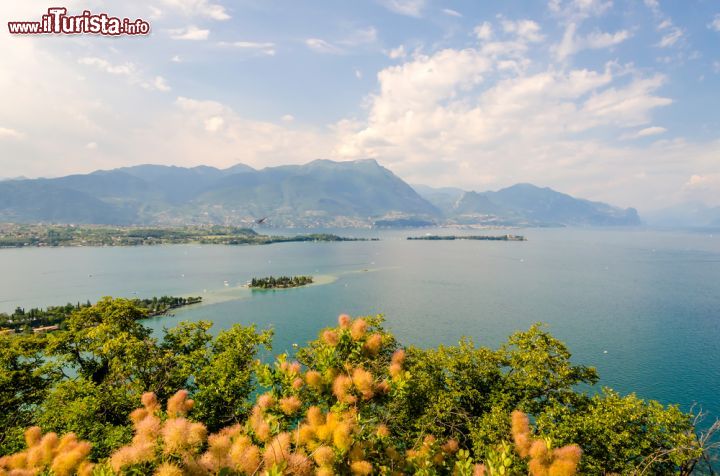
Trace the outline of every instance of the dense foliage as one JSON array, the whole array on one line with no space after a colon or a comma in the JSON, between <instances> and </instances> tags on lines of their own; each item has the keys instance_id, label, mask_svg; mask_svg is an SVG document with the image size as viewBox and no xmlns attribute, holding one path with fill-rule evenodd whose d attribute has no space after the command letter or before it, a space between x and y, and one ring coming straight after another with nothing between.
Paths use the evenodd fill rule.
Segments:
<instances>
[{"instance_id":1,"label":"dense foliage","mask_svg":"<svg viewBox=\"0 0 720 476\"><path fill-rule=\"evenodd\" d=\"M257 278L253 278L250 282L249 287L259 289L291 288L312 284L313 280L312 276L295 276L291 277L285 276L275 277L271 277Z\"/></svg>"},{"instance_id":2,"label":"dense foliage","mask_svg":"<svg viewBox=\"0 0 720 476\"><path fill-rule=\"evenodd\" d=\"M238 325L211 338L207 322L183 323L156 338L140 322L144 312L128 300L107 298L95 305L75 311L68 320L67 330L43 336L0 336L0 428L1 474L36 474L44 470L59 474L323 474L461 474L530 474L537 476L584 474L688 474L707 470L713 448L704 435L697 435L692 414L607 390L592 397L576 390L579 385L597 382L595 369L571 364L568 349L538 325L516 334L497 350L477 347L468 339L455 346L432 349L404 348L382 326L382 317L357 318L341 315L338 327L326 329L292 358L284 353L271 363L256 361L259 349L270 344L271 334Z\"/></svg>"}]
</instances>

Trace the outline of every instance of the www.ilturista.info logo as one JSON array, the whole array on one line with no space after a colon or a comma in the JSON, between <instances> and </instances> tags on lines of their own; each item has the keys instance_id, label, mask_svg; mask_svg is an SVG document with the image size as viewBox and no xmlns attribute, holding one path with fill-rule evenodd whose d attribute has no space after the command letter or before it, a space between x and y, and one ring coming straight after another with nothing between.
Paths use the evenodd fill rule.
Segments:
<instances>
[{"instance_id":1,"label":"www.ilturista.info logo","mask_svg":"<svg viewBox=\"0 0 720 476\"><path fill-rule=\"evenodd\" d=\"M23 21L7 22L10 34L89 34L115 36L124 35L147 35L150 31L150 25L147 21L140 19L131 20L127 18L119 18L110 16L104 13L94 14L86 10L81 15L71 16L67 15L67 9L63 7L55 7L47 9L47 14L42 16L41 21Z\"/></svg>"}]
</instances>

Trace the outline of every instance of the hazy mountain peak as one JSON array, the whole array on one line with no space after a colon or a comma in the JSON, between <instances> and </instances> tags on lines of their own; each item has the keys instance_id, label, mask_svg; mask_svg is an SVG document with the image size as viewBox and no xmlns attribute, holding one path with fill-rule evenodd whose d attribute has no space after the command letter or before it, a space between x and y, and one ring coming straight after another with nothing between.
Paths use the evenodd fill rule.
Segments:
<instances>
[{"instance_id":1,"label":"hazy mountain peak","mask_svg":"<svg viewBox=\"0 0 720 476\"><path fill-rule=\"evenodd\" d=\"M239 163L227 168L223 169L222 168L222 172L226 174L240 173L249 172L253 172L257 170L252 167L242 163Z\"/></svg>"},{"instance_id":2,"label":"hazy mountain peak","mask_svg":"<svg viewBox=\"0 0 720 476\"><path fill-rule=\"evenodd\" d=\"M467 191L458 196L450 192L444 194L436 189L418 188L422 195L435 205L442 209L448 218L463 223L480 222L494 224L543 225L640 225L640 220L635 209L621 209L607 204L580 199L554 190L548 187L541 187L528 183L519 183L514 185L494 191L483 192ZM457 198L452 202L447 199L453 195Z\"/></svg>"}]
</instances>

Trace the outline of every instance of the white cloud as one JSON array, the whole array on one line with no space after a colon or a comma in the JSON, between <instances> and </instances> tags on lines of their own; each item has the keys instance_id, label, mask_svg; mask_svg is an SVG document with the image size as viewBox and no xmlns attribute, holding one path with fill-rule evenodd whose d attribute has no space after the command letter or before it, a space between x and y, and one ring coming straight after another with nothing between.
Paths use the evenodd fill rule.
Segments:
<instances>
[{"instance_id":1,"label":"white cloud","mask_svg":"<svg viewBox=\"0 0 720 476\"><path fill-rule=\"evenodd\" d=\"M354 46L377 43L378 35L375 27L369 26L371 27L356 29L352 31L343 39L337 42L340 44L347 46Z\"/></svg>"},{"instance_id":2,"label":"white cloud","mask_svg":"<svg viewBox=\"0 0 720 476\"><path fill-rule=\"evenodd\" d=\"M274 56L276 52L275 44L271 42L261 42L239 41L233 42L218 42L217 46L225 48L232 48L241 50L252 51L269 56Z\"/></svg>"},{"instance_id":3,"label":"white cloud","mask_svg":"<svg viewBox=\"0 0 720 476\"><path fill-rule=\"evenodd\" d=\"M282 121L288 123L293 122L295 119L293 115L289 114L286 114L281 117L281 119Z\"/></svg>"},{"instance_id":4,"label":"white cloud","mask_svg":"<svg viewBox=\"0 0 720 476\"><path fill-rule=\"evenodd\" d=\"M672 46L678 42L683 36L683 30L677 27L670 27L670 31L662 37L660 41L656 46L662 48L666 48Z\"/></svg>"},{"instance_id":5,"label":"white cloud","mask_svg":"<svg viewBox=\"0 0 720 476\"><path fill-rule=\"evenodd\" d=\"M343 50L337 46L330 43L322 39L314 38L309 38L305 40L306 46L310 49L319 53L328 54L342 54Z\"/></svg>"},{"instance_id":6,"label":"white cloud","mask_svg":"<svg viewBox=\"0 0 720 476\"><path fill-rule=\"evenodd\" d=\"M328 136L313 130L296 126L291 129L286 126L244 118L228 106L216 101L200 100L184 97L177 97L172 110L128 139L134 148L143 147L144 151L139 157L169 157L167 162L176 165L195 165L200 163L222 167L233 165L239 162L258 167L291 163L301 163L320 157L328 157L332 148Z\"/></svg>"},{"instance_id":7,"label":"white cloud","mask_svg":"<svg viewBox=\"0 0 720 476\"><path fill-rule=\"evenodd\" d=\"M105 59L96 57L83 57L78 60L79 64L88 66L92 66L103 72L114 75L124 76L130 84L137 84L146 89L150 90L165 91L171 90L165 78L158 76L148 80L143 79L138 69L133 63L127 62L120 64L114 64Z\"/></svg>"},{"instance_id":8,"label":"white cloud","mask_svg":"<svg viewBox=\"0 0 720 476\"><path fill-rule=\"evenodd\" d=\"M219 116L213 116L204 120L204 129L209 132L216 132L221 129L225 122L223 118Z\"/></svg>"},{"instance_id":9,"label":"white cloud","mask_svg":"<svg viewBox=\"0 0 720 476\"><path fill-rule=\"evenodd\" d=\"M602 15L612 8L613 4L612 0L549 0L548 7L551 11L565 20L571 22L580 22L589 17Z\"/></svg>"},{"instance_id":10,"label":"white cloud","mask_svg":"<svg viewBox=\"0 0 720 476\"><path fill-rule=\"evenodd\" d=\"M181 13L187 16L197 16L221 21L230 19L230 16L223 5L211 3L206 0L161 0L164 5Z\"/></svg>"},{"instance_id":11,"label":"white cloud","mask_svg":"<svg viewBox=\"0 0 720 476\"><path fill-rule=\"evenodd\" d=\"M160 9L152 5L149 5L148 8L150 11L149 18L153 20L157 20L163 16L163 11Z\"/></svg>"},{"instance_id":12,"label":"white cloud","mask_svg":"<svg viewBox=\"0 0 720 476\"><path fill-rule=\"evenodd\" d=\"M588 35L586 39L586 47L592 49L600 49L614 46L628 39L633 35L627 30L621 30L614 33L596 31Z\"/></svg>"},{"instance_id":13,"label":"white cloud","mask_svg":"<svg viewBox=\"0 0 720 476\"><path fill-rule=\"evenodd\" d=\"M673 25L671 20L667 19L666 19L662 21L661 22L657 27L658 30L663 30L669 28Z\"/></svg>"},{"instance_id":14,"label":"white cloud","mask_svg":"<svg viewBox=\"0 0 720 476\"><path fill-rule=\"evenodd\" d=\"M621 140L627 140L648 137L664 134L668 130L662 127L656 126L644 128L638 131L621 136Z\"/></svg>"},{"instance_id":15,"label":"white cloud","mask_svg":"<svg viewBox=\"0 0 720 476\"><path fill-rule=\"evenodd\" d=\"M655 109L670 104L671 100L656 93L665 82L662 76L643 76L631 66L621 67L610 62L602 70L582 69L559 70L551 65L543 71L529 73L523 68L508 67L508 63L522 64L526 59L519 49L482 46L468 49L446 49L430 55L417 54L402 64L386 68L378 74L379 90L367 98L368 119L340 121L335 127L340 140L335 150L338 157L378 157L402 177L420 183L426 182L437 185L456 185L478 189L508 185L520 181L537 181L539 176L548 184L573 193L579 180L586 189L584 195L633 205L639 196L626 192L627 182L616 181L621 170L630 168L624 160L629 156L645 159L639 151L615 147L593 137L611 132L619 133L648 124ZM503 68L509 77L497 81L495 73ZM626 193L612 198L618 191Z\"/></svg>"},{"instance_id":16,"label":"white cloud","mask_svg":"<svg viewBox=\"0 0 720 476\"><path fill-rule=\"evenodd\" d=\"M686 187L693 189L704 188L712 186L717 188L715 190L720 189L720 174L710 174L708 175L692 175L686 183Z\"/></svg>"},{"instance_id":17,"label":"white cloud","mask_svg":"<svg viewBox=\"0 0 720 476\"><path fill-rule=\"evenodd\" d=\"M653 93L663 85L665 77L661 75L657 75L647 78L634 79L628 86L620 88L608 88L592 96L584 105L583 110L588 112L598 125L603 124L630 127L644 124L650 121L650 112L657 107L666 106L672 103L671 99L653 95Z\"/></svg>"},{"instance_id":18,"label":"white cloud","mask_svg":"<svg viewBox=\"0 0 720 476\"><path fill-rule=\"evenodd\" d=\"M366 28L358 28L350 30L343 38L331 41L318 38L309 38L305 40L306 46L316 52L324 54L333 54L338 55L347 53L359 47L366 47L377 44L378 38L377 29L371 26Z\"/></svg>"},{"instance_id":19,"label":"white cloud","mask_svg":"<svg viewBox=\"0 0 720 476\"><path fill-rule=\"evenodd\" d=\"M533 21L525 19L516 21L504 20L501 23L504 32L515 34L519 39L530 42L540 42L545 38L540 32L540 25Z\"/></svg>"},{"instance_id":20,"label":"white cloud","mask_svg":"<svg viewBox=\"0 0 720 476\"><path fill-rule=\"evenodd\" d=\"M457 11L452 9L446 8L442 9L442 11L445 15L446 15L454 17L462 17L463 15Z\"/></svg>"},{"instance_id":21,"label":"white cloud","mask_svg":"<svg viewBox=\"0 0 720 476\"><path fill-rule=\"evenodd\" d=\"M166 92L171 90L170 86L167 83L166 79L161 76L157 76L150 81L142 83L142 85L145 89Z\"/></svg>"},{"instance_id":22,"label":"white cloud","mask_svg":"<svg viewBox=\"0 0 720 476\"><path fill-rule=\"evenodd\" d=\"M85 65L93 66L100 70L110 74L130 76L136 73L136 69L135 65L129 62L126 62L122 64L113 64L103 58L93 57L83 57L78 60L78 63Z\"/></svg>"},{"instance_id":23,"label":"white cloud","mask_svg":"<svg viewBox=\"0 0 720 476\"><path fill-rule=\"evenodd\" d=\"M611 47L619 44L630 38L633 35L627 30L621 30L614 33L602 32L597 30L585 36L576 36L577 25L574 23L569 23L566 28L561 42L554 47L556 57L561 61L574 54L580 51L588 49L602 49Z\"/></svg>"},{"instance_id":24,"label":"white cloud","mask_svg":"<svg viewBox=\"0 0 720 476\"><path fill-rule=\"evenodd\" d=\"M384 7L396 13L403 15L415 17L420 17L426 5L426 0L378 0Z\"/></svg>"},{"instance_id":25,"label":"white cloud","mask_svg":"<svg viewBox=\"0 0 720 476\"><path fill-rule=\"evenodd\" d=\"M90 142L86 144L85 147L88 150L95 150L98 148L98 144L95 142Z\"/></svg>"},{"instance_id":26,"label":"white cloud","mask_svg":"<svg viewBox=\"0 0 720 476\"><path fill-rule=\"evenodd\" d=\"M668 129L662 127L656 126L652 127L650 127L642 129L643 130L638 131L637 136L640 137L644 137L662 134L666 132L667 130Z\"/></svg>"},{"instance_id":27,"label":"white cloud","mask_svg":"<svg viewBox=\"0 0 720 476\"><path fill-rule=\"evenodd\" d=\"M0 139L19 139L23 137L23 134L16 130L11 128L1 127L0 128Z\"/></svg>"},{"instance_id":28,"label":"white cloud","mask_svg":"<svg viewBox=\"0 0 720 476\"><path fill-rule=\"evenodd\" d=\"M708 206L720 206L720 194L716 191L720 190L720 170L717 169L706 172L692 174L683 185L682 190L680 195L684 201L697 202L705 203Z\"/></svg>"},{"instance_id":29,"label":"white cloud","mask_svg":"<svg viewBox=\"0 0 720 476\"><path fill-rule=\"evenodd\" d=\"M357 79L362 79L363 76L361 71L359 69L355 69L354 72L355 75Z\"/></svg>"},{"instance_id":30,"label":"white cloud","mask_svg":"<svg viewBox=\"0 0 720 476\"><path fill-rule=\"evenodd\" d=\"M389 58L394 59L404 58L406 56L406 52L404 47L405 46L401 45L397 47L390 50L387 54Z\"/></svg>"},{"instance_id":31,"label":"white cloud","mask_svg":"<svg viewBox=\"0 0 720 476\"><path fill-rule=\"evenodd\" d=\"M708 24L708 28L712 29L712 30L720 32L720 14L716 14L712 22Z\"/></svg>"},{"instance_id":32,"label":"white cloud","mask_svg":"<svg viewBox=\"0 0 720 476\"><path fill-rule=\"evenodd\" d=\"M179 63L183 62L182 57L179 55L174 55L171 59L171 61L175 63Z\"/></svg>"},{"instance_id":33,"label":"white cloud","mask_svg":"<svg viewBox=\"0 0 720 476\"><path fill-rule=\"evenodd\" d=\"M187 40L198 41L207 40L211 31L207 29L202 29L192 25L185 28L176 29L172 29L168 31L172 39L179 40Z\"/></svg>"},{"instance_id":34,"label":"white cloud","mask_svg":"<svg viewBox=\"0 0 720 476\"><path fill-rule=\"evenodd\" d=\"M493 32L492 26L489 22L485 21L474 28L474 32L476 36L479 40L484 41L491 39Z\"/></svg>"}]
</instances>

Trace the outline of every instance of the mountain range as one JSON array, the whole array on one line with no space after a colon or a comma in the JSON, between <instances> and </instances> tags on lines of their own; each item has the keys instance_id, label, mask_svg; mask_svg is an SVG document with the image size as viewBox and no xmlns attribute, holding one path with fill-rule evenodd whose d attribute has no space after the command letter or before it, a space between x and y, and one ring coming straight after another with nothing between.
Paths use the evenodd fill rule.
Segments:
<instances>
[{"instance_id":1,"label":"mountain range","mask_svg":"<svg viewBox=\"0 0 720 476\"><path fill-rule=\"evenodd\" d=\"M0 222L104 224L124 225L247 224L266 217L271 226L340 227L377 225L468 224L529 225L638 225L640 220L635 209L621 209L602 203L579 199L549 189L527 184L520 184L493 192L474 192L451 188L437 189L421 186L412 187L372 159L343 162L317 160L307 164L270 167L259 170L241 164L225 169L203 166L187 168L173 166L143 165L49 179L15 179L0 182Z\"/></svg>"},{"instance_id":2,"label":"mountain range","mask_svg":"<svg viewBox=\"0 0 720 476\"><path fill-rule=\"evenodd\" d=\"M453 222L461 224L481 223L507 225L554 226L571 225L604 226L621 226L642 224L635 208L622 209L603 203L581 199L547 188L542 188L531 184L521 183L497 191L479 192L450 188L435 189L424 186L415 186L417 191L444 213L442 214Z\"/></svg>"}]
</instances>

